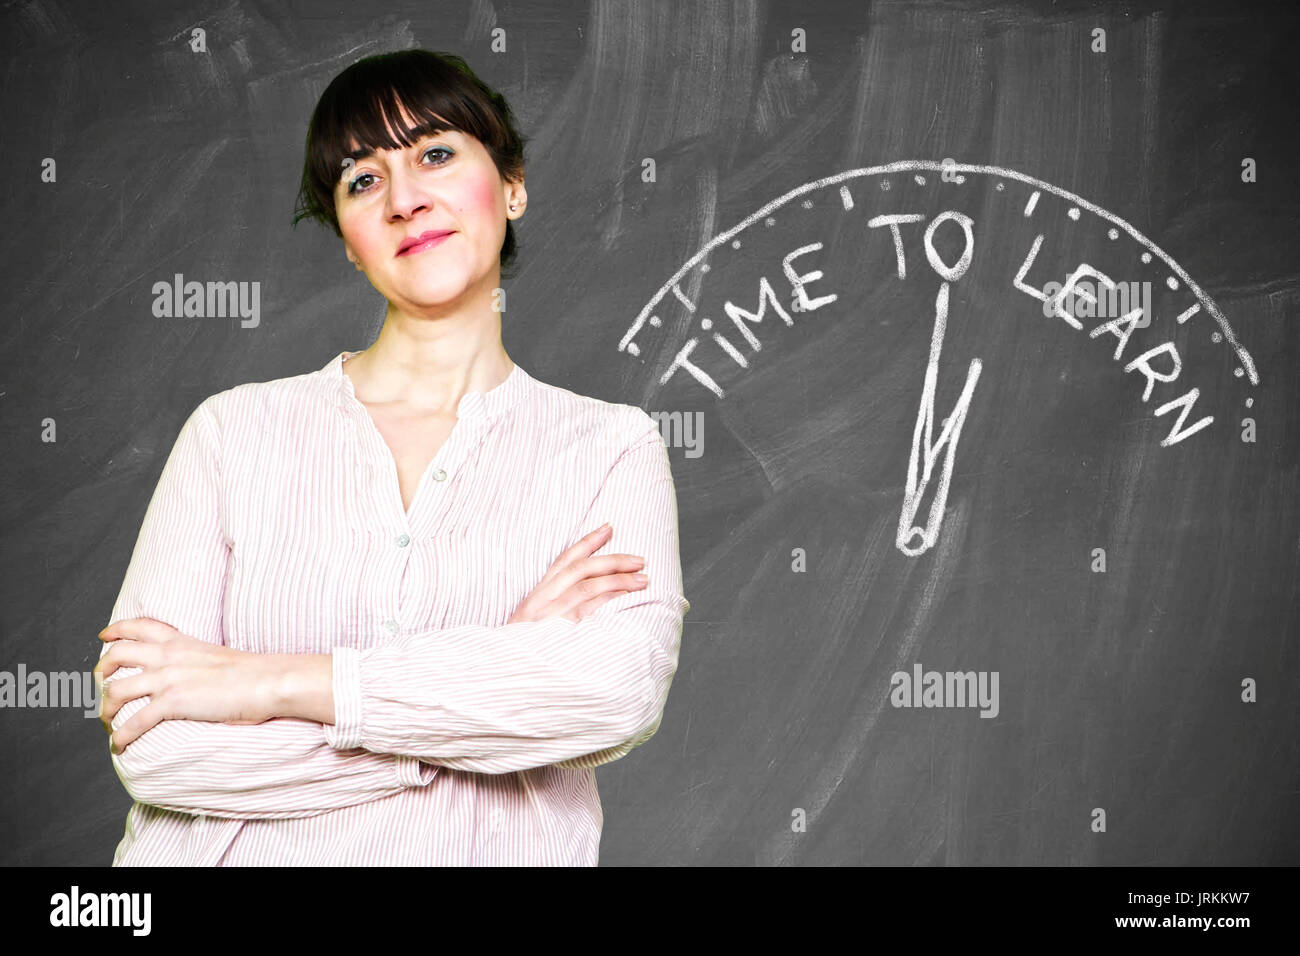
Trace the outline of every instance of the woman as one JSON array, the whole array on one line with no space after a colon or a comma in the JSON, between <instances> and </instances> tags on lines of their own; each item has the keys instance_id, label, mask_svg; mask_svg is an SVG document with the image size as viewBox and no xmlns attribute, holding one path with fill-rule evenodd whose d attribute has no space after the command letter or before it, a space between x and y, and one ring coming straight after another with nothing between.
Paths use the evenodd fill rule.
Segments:
<instances>
[{"instance_id":1,"label":"woman","mask_svg":"<svg viewBox=\"0 0 1300 956\"><path fill-rule=\"evenodd\" d=\"M325 90L310 123L299 212L334 227L349 259L388 300L385 322L370 349L341 353L316 372L228 389L201 402L182 428L152 498L104 642L101 702L115 768L134 801L114 865L596 864L602 821L593 767L624 755L656 732L677 659L682 618L690 605L682 593L674 491L665 447L654 421L637 407L595 400L536 380L511 361L501 344L500 275L516 251L511 222L524 212L523 150L508 107L456 57L411 50L367 58L346 69Z\"/></svg>"}]
</instances>

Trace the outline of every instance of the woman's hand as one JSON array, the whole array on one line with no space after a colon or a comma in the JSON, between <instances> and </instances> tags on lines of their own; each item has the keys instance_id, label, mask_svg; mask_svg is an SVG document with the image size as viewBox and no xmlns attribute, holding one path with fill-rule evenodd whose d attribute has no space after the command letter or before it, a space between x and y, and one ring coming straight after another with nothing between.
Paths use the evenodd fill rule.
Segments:
<instances>
[{"instance_id":1,"label":"woman's hand","mask_svg":"<svg viewBox=\"0 0 1300 956\"><path fill-rule=\"evenodd\" d=\"M191 637L158 620L138 618L118 622L100 632L99 639L113 643L94 669L100 688L100 721L111 735L112 752L119 753L130 743L162 720L180 718L253 725L269 718L270 657L207 642ZM147 695L152 700L114 732L111 721L127 701ZM141 673L105 683L105 679L122 667L141 667Z\"/></svg>"},{"instance_id":2,"label":"woman's hand","mask_svg":"<svg viewBox=\"0 0 1300 956\"><path fill-rule=\"evenodd\" d=\"M644 566L644 559L634 555L616 554L594 557L590 556L608 541L613 527L606 525L581 539L558 557L538 584L522 601L507 623L514 623L560 617L576 622L593 612L604 603L622 594L645 587L648 580L644 574L634 573Z\"/></svg>"}]
</instances>

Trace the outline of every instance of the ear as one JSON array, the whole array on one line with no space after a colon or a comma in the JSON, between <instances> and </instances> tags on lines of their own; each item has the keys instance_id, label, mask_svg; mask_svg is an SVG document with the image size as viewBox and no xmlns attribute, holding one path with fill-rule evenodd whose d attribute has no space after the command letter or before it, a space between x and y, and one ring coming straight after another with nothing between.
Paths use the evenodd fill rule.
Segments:
<instances>
[{"instance_id":1,"label":"ear","mask_svg":"<svg viewBox=\"0 0 1300 956\"><path fill-rule=\"evenodd\" d=\"M358 271L364 272L364 268L360 262L356 254L348 242L344 240L345 255L348 261L354 264Z\"/></svg>"},{"instance_id":2,"label":"ear","mask_svg":"<svg viewBox=\"0 0 1300 956\"><path fill-rule=\"evenodd\" d=\"M522 216L527 203L527 192L523 181L516 183L506 183L504 193L508 219L517 219Z\"/></svg>"}]
</instances>

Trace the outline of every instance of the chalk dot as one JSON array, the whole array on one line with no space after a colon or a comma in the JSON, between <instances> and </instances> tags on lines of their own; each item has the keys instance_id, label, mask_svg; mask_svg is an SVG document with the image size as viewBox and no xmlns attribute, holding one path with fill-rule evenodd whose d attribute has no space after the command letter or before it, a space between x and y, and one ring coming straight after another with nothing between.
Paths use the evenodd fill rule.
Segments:
<instances>
[{"instance_id":1,"label":"chalk dot","mask_svg":"<svg viewBox=\"0 0 1300 956\"><path fill-rule=\"evenodd\" d=\"M706 331L711 330L712 326L711 320L707 318L701 319L701 328Z\"/></svg>"},{"instance_id":2,"label":"chalk dot","mask_svg":"<svg viewBox=\"0 0 1300 956\"><path fill-rule=\"evenodd\" d=\"M1216 344L1221 342L1223 337L1220 332L1216 331L1212 333L1211 338L1212 342L1216 343Z\"/></svg>"},{"instance_id":3,"label":"chalk dot","mask_svg":"<svg viewBox=\"0 0 1300 956\"><path fill-rule=\"evenodd\" d=\"M813 204L811 199L804 199L801 204L803 208L808 209L812 208Z\"/></svg>"},{"instance_id":4,"label":"chalk dot","mask_svg":"<svg viewBox=\"0 0 1300 956\"><path fill-rule=\"evenodd\" d=\"M701 273L708 273L710 270L710 264L706 263L702 263L700 267Z\"/></svg>"},{"instance_id":5,"label":"chalk dot","mask_svg":"<svg viewBox=\"0 0 1300 956\"><path fill-rule=\"evenodd\" d=\"M733 239L730 246L734 249L739 249L741 246L741 242L737 239Z\"/></svg>"},{"instance_id":6,"label":"chalk dot","mask_svg":"<svg viewBox=\"0 0 1300 956\"><path fill-rule=\"evenodd\" d=\"M1118 231L1114 228L1110 228L1107 233L1108 238L1112 240L1112 241L1118 239Z\"/></svg>"},{"instance_id":7,"label":"chalk dot","mask_svg":"<svg viewBox=\"0 0 1300 956\"><path fill-rule=\"evenodd\" d=\"M1253 397L1246 397L1245 403L1247 408L1253 407Z\"/></svg>"},{"instance_id":8,"label":"chalk dot","mask_svg":"<svg viewBox=\"0 0 1300 956\"><path fill-rule=\"evenodd\" d=\"M1168 288L1172 290L1176 290L1179 286L1177 278L1170 275L1166 280L1166 284Z\"/></svg>"},{"instance_id":9,"label":"chalk dot","mask_svg":"<svg viewBox=\"0 0 1300 956\"><path fill-rule=\"evenodd\" d=\"M1080 216L1080 210L1076 207L1072 207L1068 210L1067 215L1073 220L1078 220Z\"/></svg>"},{"instance_id":10,"label":"chalk dot","mask_svg":"<svg viewBox=\"0 0 1300 956\"><path fill-rule=\"evenodd\" d=\"M662 323L660 319L657 315L651 315L648 321L651 326L656 328L660 327Z\"/></svg>"},{"instance_id":11,"label":"chalk dot","mask_svg":"<svg viewBox=\"0 0 1300 956\"><path fill-rule=\"evenodd\" d=\"M765 220L765 226L770 227L775 223L774 217L768 216Z\"/></svg>"},{"instance_id":12,"label":"chalk dot","mask_svg":"<svg viewBox=\"0 0 1300 956\"><path fill-rule=\"evenodd\" d=\"M1005 187L1003 182L998 182L995 186L996 191L1003 191Z\"/></svg>"},{"instance_id":13,"label":"chalk dot","mask_svg":"<svg viewBox=\"0 0 1300 956\"><path fill-rule=\"evenodd\" d=\"M639 356L639 348L635 342L628 344L627 350L631 355L635 356Z\"/></svg>"},{"instance_id":14,"label":"chalk dot","mask_svg":"<svg viewBox=\"0 0 1300 956\"><path fill-rule=\"evenodd\" d=\"M1244 370L1239 367L1235 369L1233 373L1235 377L1241 378L1244 374Z\"/></svg>"},{"instance_id":15,"label":"chalk dot","mask_svg":"<svg viewBox=\"0 0 1300 956\"><path fill-rule=\"evenodd\" d=\"M926 182L925 177L917 173L914 177L914 181L919 185L925 185Z\"/></svg>"},{"instance_id":16,"label":"chalk dot","mask_svg":"<svg viewBox=\"0 0 1300 956\"><path fill-rule=\"evenodd\" d=\"M1150 264L1152 257L1149 252L1143 252L1140 257L1141 261L1145 264Z\"/></svg>"}]
</instances>

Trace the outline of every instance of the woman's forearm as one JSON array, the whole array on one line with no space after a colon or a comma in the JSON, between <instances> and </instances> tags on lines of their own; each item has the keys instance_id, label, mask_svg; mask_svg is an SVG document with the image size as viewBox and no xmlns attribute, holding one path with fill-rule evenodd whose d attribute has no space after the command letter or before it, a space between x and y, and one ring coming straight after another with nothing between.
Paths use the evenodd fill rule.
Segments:
<instances>
[{"instance_id":1,"label":"woman's forearm","mask_svg":"<svg viewBox=\"0 0 1300 956\"><path fill-rule=\"evenodd\" d=\"M323 724L334 724L335 716L332 683L332 654L259 654L257 659L266 679L258 683L264 690L266 711L271 717L279 716L294 717L316 721Z\"/></svg>"}]
</instances>

